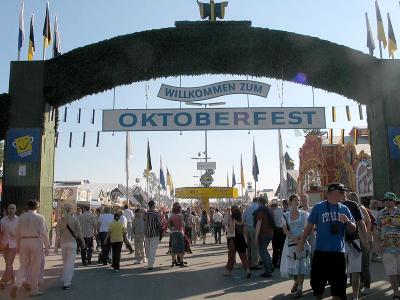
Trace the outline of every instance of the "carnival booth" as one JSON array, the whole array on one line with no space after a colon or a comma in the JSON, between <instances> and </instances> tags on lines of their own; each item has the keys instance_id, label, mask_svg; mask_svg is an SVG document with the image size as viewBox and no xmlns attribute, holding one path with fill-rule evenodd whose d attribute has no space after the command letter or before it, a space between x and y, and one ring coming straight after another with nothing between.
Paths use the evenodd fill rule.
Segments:
<instances>
[{"instance_id":1,"label":"carnival booth","mask_svg":"<svg viewBox=\"0 0 400 300\"><path fill-rule=\"evenodd\" d=\"M368 142L368 132L355 128L350 133L350 135L345 137L326 137L321 131L313 131L307 134L305 142L299 152L300 165L298 181L298 194L309 194L310 206L325 198L325 187L330 183L337 182L341 182L351 191L357 192L362 197L369 197L373 195L373 186L372 169L370 153L370 148Z\"/></svg>"}]
</instances>

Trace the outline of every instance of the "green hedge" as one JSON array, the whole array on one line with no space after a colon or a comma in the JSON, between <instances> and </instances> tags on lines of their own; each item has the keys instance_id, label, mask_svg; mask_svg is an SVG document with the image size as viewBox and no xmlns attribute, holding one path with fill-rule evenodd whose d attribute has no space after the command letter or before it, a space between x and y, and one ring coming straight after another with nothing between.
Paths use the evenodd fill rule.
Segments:
<instances>
[{"instance_id":1,"label":"green hedge","mask_svg":"<svg viewBox=\"0 0 400 300\"><path fill-rule=\"evenodd\" d=\"M5 138L6 132L8 128L9 124L8 120L9 118L9 113L10 101L9 94L3 93L4 94L0 94L0 140L4 140Z\"/></svg>"},{"instance_id":2,"label":"green hedge","mask_svg":"<svg viewBox=\"0 0 400 300\"><path fill-rule=\"evenodd\" d=\"M296 75L300 72L306 74L307 80L306 84L345 96L365 104L374 101L380 94L376 84L378 77L379 60L361 52L320 39L282 31L250 27L251 22L229 22L225 21L215 22L184 22L176 22L177 27L145 31L117 37L71 51L57 58L46 62L45 96L52 105L62 105L89 95L99 93L119 85L125 85L146 80L181 75L232 74L277 78L295 82Z\"/></svg>"}]
</instances>

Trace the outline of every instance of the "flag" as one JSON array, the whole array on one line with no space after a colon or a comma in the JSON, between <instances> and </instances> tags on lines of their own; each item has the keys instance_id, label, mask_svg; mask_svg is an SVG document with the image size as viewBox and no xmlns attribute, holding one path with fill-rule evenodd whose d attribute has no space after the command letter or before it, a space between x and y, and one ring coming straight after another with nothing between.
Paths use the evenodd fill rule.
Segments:
<instances>
[{"instance_id":1,"label":"flag","mask_svg":"<svg viewBox=\"0 0 400 300\"><path fill-rule=\"evenodd\" d=\"M336 107L333 106L332 109L332 122L336 122Z\"/></svg>"},{"instance_id":2,"label":"flag","mask_svg":"<svg viewBox=\"0 0 400 300\"><path fill-rule=\"evenodd\" d=\"M133 151L130 136L130 134L127 130L126 135L126 161L125 159L126 165L126 177L128 183L129 177L129 161L133 156Z\"/></svg>"},{"instance_id":3,"label":"flag","mask_svg":"<svg viewBox=\"0 0 400 300\"><path fill-rule=\"evenodd\" d=\"M174 187L171 174L170 175L169 171L167 167L167 186L169 186L170 190L170 195L173 195L174 193Z\"/></svg>"},{"instance_id":4,"label":"flag","mask_svg":"<svg viewBox=\"0 0 400 300\"><path fill-rule=\"evenodd\" d=\"M58 21L57 16L55 16L54 29L54 33L53 50L53 58L54 58L61 55L62 54L61 50L59 33L58 28Z\"/></svg>"},{"instance_id":5,"label":"flag","mask_svg":"<svg viewBox=\"0 0 400 300\"><path fill-rule=\"evenodd\" d=\"M369 50L369 54L372 55L375 48L375 45L373 35L371 30L370 23L368 18L368 14L366 12L365 14L366 18L367 36L367 46Z\"/></svg>"},{"instance_id":6,"label":"flag","mask_svg":"<svg viewBox=\"0 0 400 300\"><path fill-rule=\"evenodd\" d=\"M232 187L235 187L236 185L236 180L235 176L234 167L233 165L232 172Z\"/></svg>"},{"instance_id":7,"label":"flag","mask_svg":"<svg viewBox=\"0 0 400 300\"><path fill-rule=\"evenodd\" d=\"M379 7L377 1L375 3L376 12L377 24L377 37L378 41L383 43L384 48L386 49L387 43L386 37L383 24L381 15Z\"/></svg>"},{"instance_id":8,"label":"flag","mask_svg":"<svg viewBox=\"0 0 400 300\"><path fill-rule=\"evenodd\" d=\"M252 174L255 181L257 182L258 180L259 171L258 162L255 150L255 143L253 138L253 149L252 166Z\"/></svg>"},{"instance_id":9,"label":"flag","mask_svg":"<svg viewBox=\"0 0 400 300\"><path fill-rule=\"evenodd\" d=\"M148 140L147 147L147 156L146 173L148 177L152 169L151 156L149 142Z\"/></svg>"},{"instance_id":10,"label":"flag","mask_svg":"<svg viewBox=\"0 0 400 300\"><path fill-rule=\"evenodd\" d=\"M28 61L29 61L33 60L35 49L34 32L33 26L34 20L34 15L33 13L31 18L30 25L30 33L29 40L28 57Z\"/></svg>"},{"instance_id":11,"label":"flag","mask_svg":"<svg viewBox=\"0 0 400 300\"><path fill-rule=\"evenodd\" d=\"M46 12L44 24L43 31L44 44L44 48L45 48L50 45L52 41L51 30L50 20L49 13L49 2L46 2Z\"/></svg>"},{"instance_id":12,"label":"flag","mask_svg":"<svg viewBox=\"0 0 400 300\"><path fill-rule=\"evenodd\" d=\"M348 122L349 121L351 121L351 113L350 108L347 104L346 109L346 113Z\"/></svg>"},{"instance_id":13,"label":"flag","mask_svg":"<svg viewBox=\"0 0 400 300\"><path fill-rule=\"evenodd\" d=\"M394 58L394 53L397 49L397 46L395 37L392 25L390 18L389 13L387 14L388 20L388 47L389 57Z\"/></svg>"},{"instance_id":14,"label":"flag","mask_svg":"<svg viewBox=\"0 0 400 300\"><path fill-rule=\"evenodd\" d=\"M287 197L287 174L285 157L283 151L283 147L281 131L282 130L278 129L278 133L279 151L280 171L280 198L282 199L286 199Z\"/></svg>"},{"instance_id":15,"label":"flag","mask_svg":"<svg viewBox=\"0 0 400 300\"><path fill-rule=\"evenodd\" d=\"M241 157L241 163L240 161L241 167L240 173L241 179L241 184L242 188L245 188L245 181L244 172L242 160L242 154Z\"/></svg>"},{"instance_id":16,"label":"flag","mask_svg":"<svg viewBox=\"0 0 400 300\"><path fill-rule=\"evenodd\" d=\"M21 8L19 20L19 25L18 42L18 51L20 51L23 45L23 42L25 38L24 23L24 4L22 1L21 6Z\"/></svg>"},{"instance_id":17,"label":"flag","mask_svg":"<svg viewBox=\"0 0 400 300\"><path fill-rule=\"evenodd\" d=\"M162 187L162 189L166 190L165 179L163 171L162 162L161 155L160 158L160 183Z\"/></svg>"}]
</instances>

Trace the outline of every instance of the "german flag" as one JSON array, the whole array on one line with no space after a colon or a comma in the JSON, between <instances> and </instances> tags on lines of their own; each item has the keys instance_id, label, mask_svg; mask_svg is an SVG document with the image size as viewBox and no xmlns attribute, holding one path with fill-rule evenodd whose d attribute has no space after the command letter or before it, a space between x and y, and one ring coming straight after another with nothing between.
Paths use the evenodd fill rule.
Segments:
<instances>
[{"instance_id":1,"label":"german flag","mask_svg":"<svg viewBox=\"0 0 400 300\"><path fill-rule=\"evenodd\" d=\"M395 38L393 29L389 14L389 13L387 14L388 20L388 45L389 57L394 58L394 53L397 49L396 39Z\"/></svg>"},{"instance_id":2,"label":"german flag","mask_svg":"<svg viewBox=\"0 0 400 300\"><path fill-rule=\"evenodd\" d=\"M34 20L34 14L32 14L30 25L30 33L29 40L28 57L28 61L29 61L33 60L35 49L34 32L33 26Z\"/></svg>"},{"instance_id":3,"label":"german flag","mask_svg":"<svg viewBox=\"0 0 400 300\"><path fill-rule=\"evenodd\" d=\"M377 1L375 3L376 10L377 26L377 37L378 41L383 43L384 48L386 49L387 43L386 37L383 24L381 15L379 7Z\"/></svg>"}]
</instances>

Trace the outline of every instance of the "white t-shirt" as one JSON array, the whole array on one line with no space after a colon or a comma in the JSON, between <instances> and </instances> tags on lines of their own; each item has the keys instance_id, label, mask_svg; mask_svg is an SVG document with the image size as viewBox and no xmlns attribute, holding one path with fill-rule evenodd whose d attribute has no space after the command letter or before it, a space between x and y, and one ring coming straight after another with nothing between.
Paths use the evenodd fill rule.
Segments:
<instances>
[{"instance_id":1,"label":"white t-shirt","mask_svg":"<svg viewBox=\"0 0 400 300\"><path fill-rule=\"evenodd\" d=\"M98 220L100 227L99 232L108 232L109 226L114 220L114 216L111 214L101 214Z\"/></svg>"},{"instance_id":2,"label":"white t-shirt","mask_svg":"<svg viewBox=\"0 0 400 300\"><path fill-rule=\"evenodd\" d=\"M128 223L131 223L133 221L134 217L134 215L132 211L128 208L129 209L124 209L123 211L123 215L126 219Z\"/></svg>"},{"instance_id":3,"label":"white t-shirt","mask_svg":"<svg viewBox=\"0 0 400 300\"><path fill-rule=\"evenodd\" d=\"M223 217L221 213L219 212L215 212L213 215L213 219L214 223L219 223L217 222L222 223L223 221Z\"/></svg>"},{"instance_id":4,"label":"white t-shirt","mask_svg":"<svg viewBox=\"0 0 400 300\"><path fill-rule=\"evenodd\" d=\"M122 223L125 228L127 227L127 218L123 215L121 216L120 217L119 222Z\"/></svg>"}]
</instances>

